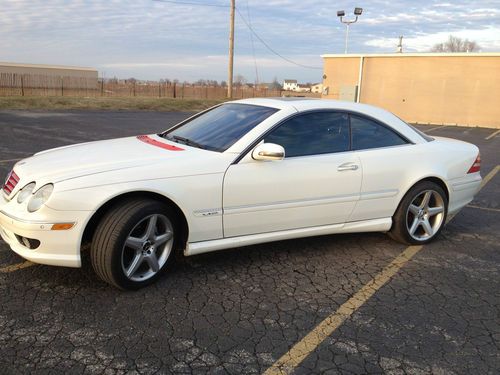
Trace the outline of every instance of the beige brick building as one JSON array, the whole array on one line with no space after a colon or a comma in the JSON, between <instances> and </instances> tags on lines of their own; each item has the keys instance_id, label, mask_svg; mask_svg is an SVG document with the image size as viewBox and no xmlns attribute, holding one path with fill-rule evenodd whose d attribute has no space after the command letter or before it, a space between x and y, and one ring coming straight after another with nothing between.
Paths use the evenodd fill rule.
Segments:
<instances>
[{"instance_id":1,"label":"beige brick building","mask_svg":"<svg viewBox=\"0 0 500 375\"><path fill-rule=\"evenodd\" d=\"M374 105L387 109L409 122L415 123L493 127L500 128L500 53L455 53L451 54L437 53L397 53L399 54L335 55L322 55L324 63L323 97L336 99L351 100Z\"/></svg>"}]
</instances>

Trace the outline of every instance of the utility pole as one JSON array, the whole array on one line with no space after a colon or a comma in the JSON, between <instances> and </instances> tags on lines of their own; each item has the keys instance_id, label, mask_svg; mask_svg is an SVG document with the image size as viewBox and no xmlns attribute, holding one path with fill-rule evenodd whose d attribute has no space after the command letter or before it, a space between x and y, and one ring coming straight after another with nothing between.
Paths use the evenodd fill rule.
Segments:
<instances>
[{"instance_id":1,"label":"utility pole","mask_svg":"<svg viewBox=\"0 0 500 375\"><path fill-rule=\"evenodd\" d=\"M229 46L229 53L228 76L228 89L227 94L228 98L232 99L233 83L233 71L234 49L234 31L235 9L235 0L231 0L230 17L230 23Z\"/></svg>"},{"instance_id":2,"label":"utility pole","mask_svg":"<svg viewBox=\"0 0 500 375\"><path fill-rule=\"evenodd\" d=\"M403 36L399 36L399 42L397 48L397 53L403 53L403 46L402 44Z\"/></svg>"}]
</instances>

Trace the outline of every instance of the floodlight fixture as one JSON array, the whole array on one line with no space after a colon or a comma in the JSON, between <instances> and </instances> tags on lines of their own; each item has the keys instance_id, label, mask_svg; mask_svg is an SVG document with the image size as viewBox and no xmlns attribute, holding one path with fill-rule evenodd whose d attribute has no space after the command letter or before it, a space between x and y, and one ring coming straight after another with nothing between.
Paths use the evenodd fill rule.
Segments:
<instances>
[{"instance_id":1,"label":"floodlight fixture","mask_svg":"<svg viewBox=\"0 0 500 375\"><path fill-rule=\"evenodd\" d=\"M347 54L348 46L348 42L349 28L350 24L357 22L358 18L362 13L363 9L359 7L355 7L354 10L355 19L348 20L344 19L345 15L345 11L341 10L337 11L337 15L340 19L340 22L346 25L345 46L345 54Z\"/></svg>"}]
</instances>

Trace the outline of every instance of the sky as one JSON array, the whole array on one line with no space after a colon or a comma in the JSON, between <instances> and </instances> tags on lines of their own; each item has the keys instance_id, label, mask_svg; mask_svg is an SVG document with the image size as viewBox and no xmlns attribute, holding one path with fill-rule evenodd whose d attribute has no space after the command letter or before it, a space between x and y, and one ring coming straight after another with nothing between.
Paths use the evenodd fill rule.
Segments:
<instances>
[{"instance_id":1,"label":"sky","mask_svg":"<svg viewBox=\"0 0 500 375\"><path fill-rule=\"evenodd\" d=\"M228 60L229 0L0 0L0 61L95 67L103 77L135 78L147 80L172 79L195 81L199 79L226 80ZM243 76L250 82L269 82L275 79L297 79L301 82L319 82L322 75L322 54L344 53L345 28L336 15L337 10L344 10L350 18L355 6L364 9L357 23L350 26L349 41L349 53L395 53L399 35L404 35L403 46L405 52L426 52L436 43L445 41L450 34L478 42L483 52L500 52L500 0L456 1L434 0L407 1L383 0L365 1L299 0L236 0L237 10L235 21L235 73ZM257 35L250 32L249 25Z\"/></svg>"}]
</instances>

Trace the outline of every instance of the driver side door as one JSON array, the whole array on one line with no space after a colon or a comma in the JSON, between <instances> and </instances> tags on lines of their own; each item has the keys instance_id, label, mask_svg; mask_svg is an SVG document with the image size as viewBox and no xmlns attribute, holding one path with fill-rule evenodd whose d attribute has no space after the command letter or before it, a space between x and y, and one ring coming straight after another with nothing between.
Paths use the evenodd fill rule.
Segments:
<instances>
[{"instance_id":1,"label":"driver side door","mask_svg":"<svg viewBox=\"0 0 500 375\"><path fill-rule=\"evenodd\" d=\"M224 178L223 197L223 219L224 237L230 237L342 223L348 220L360 196L362 170L359 159L354 152L350 152L350 135L349 118L347 114L331 111L315 111L296 115L280 124L263 138L262 142L281 145L285 150L284 160L274 161L256 160L252 158L251 151L238 162L229 167Z\"/></svg>"}]
</instances>

